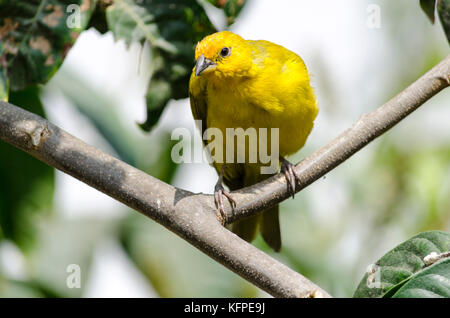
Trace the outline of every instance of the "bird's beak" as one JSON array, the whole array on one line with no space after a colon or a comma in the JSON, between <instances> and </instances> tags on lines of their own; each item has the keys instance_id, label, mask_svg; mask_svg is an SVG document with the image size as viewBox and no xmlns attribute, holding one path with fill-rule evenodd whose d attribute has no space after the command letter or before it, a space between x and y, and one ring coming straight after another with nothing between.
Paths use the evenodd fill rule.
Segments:
<instances>
[{"instance_id":1,"label":"bird's beak","mask_svg":"<svg viewBox=\"0 0 450 318\"><path fill-rule=\"evenodd\" d=\"M195 76L198 76L203 72L208 69L214 69L217 64L210 60L204 57L204 55L202 55L197 59L195 69Z\"/></svg>"}]
</instances>

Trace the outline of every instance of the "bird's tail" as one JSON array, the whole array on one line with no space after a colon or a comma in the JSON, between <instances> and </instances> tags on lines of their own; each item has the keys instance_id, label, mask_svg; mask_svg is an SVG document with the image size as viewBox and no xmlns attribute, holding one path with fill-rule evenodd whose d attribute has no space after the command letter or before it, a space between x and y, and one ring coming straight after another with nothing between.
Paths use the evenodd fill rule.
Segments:
<instances>
[{"instance_id":1,"label":"bird's tail","mask_svg":"<svg viewBox=\"0 0 450 318\"><path fill-rule=\"evenodd\" d=\"M238 235L241 238L249 242L253 241L256 236L259 222L260 217L261 218L260 214L252 217L234 222L231 226L231 231Z\"/></svg>"},{"instance_id":2,"label":"bird's tail","mask_svg":"<svg viewBox=\"0 0 450 318\"><path fill-rule=\"evenodd\" d=\"M281 237L279 219L279 206L277 205L263 212L261 221L260 222L260 231L264 240L274 251L279 252L281 248Z\"/></svg>"},{"instance_id":3,"label":"bird's tail","mask_svg":"<svg viewBox=\"0 0 450 318\"><path fill-rule=\"evenodd\" d=\"M264 240L274 251L279 252L281 248L281 239L279 219L279 210L278 205L265 210L261 215L254 216L247 219L242 220L232 223L231 230L240 237L246 241L250 242L256 237L257 231L259 226L260 231Z\"/></svg>"}]
</instances>

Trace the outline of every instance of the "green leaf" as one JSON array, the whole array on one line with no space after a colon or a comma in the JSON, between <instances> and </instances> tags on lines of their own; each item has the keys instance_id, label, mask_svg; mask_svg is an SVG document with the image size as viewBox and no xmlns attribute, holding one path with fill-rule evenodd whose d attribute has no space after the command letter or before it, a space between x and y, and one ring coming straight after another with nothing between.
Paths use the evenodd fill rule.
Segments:
<instances>
[{"instance_id":1,"label":"green leaf","mask_svg":"<svg viewBox=\"0 0 450 318\"><path fill-rule=\"evenodd\" d=\"M35 234L36 221L38 217L49 211L52 205L54 188L54 169L48 166L20 150L4 142L0 142L0 232L2 232L4 237L12 240L23 250L27 250L31 245L34 240ZM24 108L40 116L44 116L44 111L39 98L39 89L36 87L31 87L26 90L19 92L11 92L10 99L11 103Z\"/></svg>"},{"instance_id":2,"label":"green leaf","mask_svg":"<svg viewBox=\"0 0 450 318\"><path fill-rule=\"evenodd\" d=\"M420 5L422 9L428 17L433 24L434 24L435 20L435 16L436 0L420 0Z\"/></svg>"},{"instance_id":3,"label":"green leaf","mask_svg":"<svg viewBox=\"0 0 450 318\"><path fill-rule=\"evenodd\" d=\"M450 44L450 0L439 0L438 5L438 11L441 23L444 29L447 38Z\"/></svg>"},{"instance_id":4,"label":"green leaf","mask_svg":"<svg viewBox=\"0 0 450 318\"><path fill-rule=\"evenodd\" d=\"M162 8L164 5L162 1L145 1L141 4L131 0L116 0L112 5L107 8L107 21L110 29L117 39L124 39L128 46L133 42L139 42L148 41L151 45L172 53L176 53L176 47L172 44L161 37L161 33L158 27L158 18L164 18L164 12Z\"/></svg>"},{"instance_id":5,"label":"green leaf","mask_svg":"<svg viewBox=\"0 0 450 318\"><path fill-rule=\"evenodd\" d=\"M217 7L218 7L223 9L225 14L227 17L227 21L228 25L230 25L234 23L237 17L246 3L246 0L210 0L208 1Z\"/></svg>"},{"instance_id":6,"label":"green leaf","mask_svg":"<svg viewBox=\"0 0 450 318\"><path fill-rule=\"evenodd\" d=\"M414 275L426 267L423 258L433 252L440 253L446 252L450 250L450 234L445 232L437 231L431 231L418 234L387 253L368 269L354 294L354 297L388 297L393 294Z\"/></svg>"},{"instance_id":7,"label":"green leaf","mask_svg":"<svg viewBox=\"0 0 450 318\"><path fill-rule=\"evenodd\" d=\"M95 6L95 1L85 0L5 0L0 2L0 38L3 44L6 60L6 66L12 90L21 90L30 85L46 82L55 73L62 63L64 58L81 31L87 24L89 18Z\"/></svg>"},{"instance_id":8,"label":"green leaf","mask_svg":"<svg viewBox=\"0 0 450 318\"><path fill-rule=\"evenodd\" d=\"M123 39L128 45L133 42L149 42L151 46L153 63L153 74L149 84L146 96L147 106L147 121L140 126L145 130L149 130L156 124L166 105L171 98L178 99L188 97L187 89L190 75L194 62L194 51L196 43L205 36L216 31L207 16L202 6L194 0L145 0L138 2L127 0L115 0L113 4L106 9L106 17L109 28L113 33L116 39Z\"/></svg>"},{"instance_id":9,"label":"green leaf","mask_svg":"<svg viewBox=\"0 0 450 318\"><path fill-rule=\"evenodd\" d=\"M443 297L450 298L450 259L447 258L428 267L414 276L399 289L392 297L395 298L430 298Z\"/></svg>"}]
</instances>

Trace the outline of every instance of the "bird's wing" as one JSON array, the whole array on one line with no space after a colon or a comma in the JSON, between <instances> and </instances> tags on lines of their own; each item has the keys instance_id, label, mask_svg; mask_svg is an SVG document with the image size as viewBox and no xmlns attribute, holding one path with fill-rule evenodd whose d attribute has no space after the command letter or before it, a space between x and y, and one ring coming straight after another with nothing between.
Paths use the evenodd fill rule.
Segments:
<instances>
[{"instance_id":1,"label":"bird's wing","mask_svg":"<svg viewBox=\"0 0 450 318\"><path fill-rule=\"evenodd\" d=\"M201 135L203 141L203 136L206 129L207 111L206 81L201 77L196 76L192 73L189 84L189 90L190 104L192 113L195 120L201 120L201 126L199 127Z\"/></svg>"},{"instance_id":2,"label":"bird's wing","mask_svg":"<svg viewBox=\"0 0 450 318\"><path fill-rule=\"evenodd\" d=\"M208 146L208 141L203 138L204 133L207 128L207 112L208 108L207 99L207 81L201 76L196 76L193 74L190 79L189 88L190 103L193 116L195 120L201 120L201 126L199 128L202 135L202 140L206 151L210 156L210 152ZM245 174L244 165L235 165L237 164L228 166L224 171L223 181L232 191L243 187L243 177ZM212 164L219 174L222 165L218 165L214 161Z\"/></svg>"},{"instance_id":3,"label":"bird's wing","mask_svg":"<svg viewBox=\"0 0 450 318\"><path fill-rule=\"evenodd\" d=\"M283 72L285 67L287 66L295 68L295 71L298 72L307 74L306 66L300 56L293 52L281 46L268 41L262 40L255 41L247 41L253 50L252 50L254 62L259 64L266 69L271 67L276 73Z\"/></svg>"}]
</instances>

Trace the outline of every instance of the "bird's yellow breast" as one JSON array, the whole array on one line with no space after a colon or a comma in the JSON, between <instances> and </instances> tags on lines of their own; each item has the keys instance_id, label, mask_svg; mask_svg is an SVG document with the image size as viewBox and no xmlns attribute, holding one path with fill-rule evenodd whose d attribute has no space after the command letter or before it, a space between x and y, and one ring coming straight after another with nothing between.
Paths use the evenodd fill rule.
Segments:
<instances>
[{"instance_id":1,"label":"bird's yellow breast","mask_svg":"<svg viewBox=\"0 0 450 318\"><path fill-rule=\"evenodd\" d=\"M318 111L314 93L310 85L308 74L302 60L295 54L277 45L264 41L248 41L253 45L254 65L248 77L238 78L231 80L217 78L209 80L206 88L208 109L207 118L207 127L217 127L225 134L226 128L234 128L241 127L245 129L254 126L259 132L259 128L279 128L279 151L281 156L292 154L299 150L304 144L313 127L313 123Z\"/></svg>"}]
</instances>

